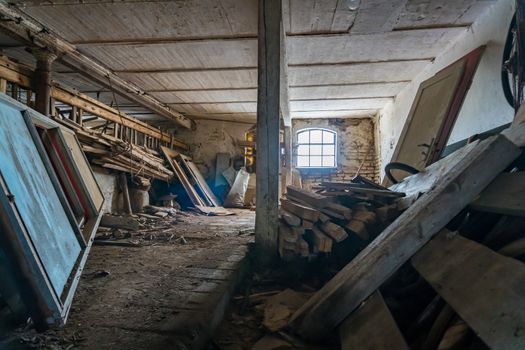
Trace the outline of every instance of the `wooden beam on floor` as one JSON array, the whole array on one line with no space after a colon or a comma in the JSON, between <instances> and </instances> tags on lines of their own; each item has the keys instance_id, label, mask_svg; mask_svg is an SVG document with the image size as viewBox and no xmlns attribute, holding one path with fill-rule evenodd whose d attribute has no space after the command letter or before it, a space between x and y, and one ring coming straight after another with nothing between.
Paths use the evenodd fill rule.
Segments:
<instances>
[{"instance_id":1,"label":"wooden beam on floor","mask_svg":"<svg viewBox=\"0 0 525 350\"><path fill-rule=\"evenodd\" d=\"M295 313L289 323L305 338L318 339L325 337L368 297L384 283L388 278L477 196L483 189L521 153L520 149L503 135L498 135L470 146L467 153L459 151L442 160L440 164L453 164L448 173L443 174L439 168L432 168L441 175L432 187L389 226L381 234ZM435 181L435 175L427 174L429 181Z\"/></svg>"},{"instance_id":2,"label":"wooden beam on floor","mask_svg":"<svg viewBox=\"0 0 525 350\"><path fill-rule=\"evenodd\" d=\"M491 349L525 349L525 266L522 262L499 254L480 244L450 232L444 230L420 250L412 259L412 264L416 269L432 286L438 293L459 315Z\"/></svg>"},{"instance_id":3,"label":"wooden beam on floor","mask_svg":"<svg viewBox=\"0 0 525 350\"><path fill-rule=\"evenodd\" d=\"M352 350L364 348L378 350L407 350L409 349L380 292L376 291L353 313L343 322L339 328L339 332L341 343L341 350Z\"/></svg>"},{"instance_id":4,"label":"wooden beam on floor","mask_svg":"<svg viewBox=\"0 0 525 350\"><path fill-rule=\"evenodd\" d=\"M256 227L255 240L260 252L259 256L261 261L268 260L277 255L278 231L278 225L280 150L280 99L281 29L282 5L281 0L259 0L258 70L257 135L256 203Z\"/></svg>"},{"instance_id":5,"label":"wooden beam on floor","mask_svg":"<svg viewBox=\"0 0 525 350\"><path fill-rule=\"evenodd\" d=\"M17 39L27 43L33 47L46 48L57 55L64 64L86 76L94 81L139 104L163 117L173 121L179 125L189 129L196 127L192 120L175 111L156 99L146 94L137 86L121 78L104 66L79 52L76 47L57 35L48 31L47 28L24 13L14 6L5 2L0 2L0 13L4 19L0 23L0 27Z\"/></svg>"}]
</instances>

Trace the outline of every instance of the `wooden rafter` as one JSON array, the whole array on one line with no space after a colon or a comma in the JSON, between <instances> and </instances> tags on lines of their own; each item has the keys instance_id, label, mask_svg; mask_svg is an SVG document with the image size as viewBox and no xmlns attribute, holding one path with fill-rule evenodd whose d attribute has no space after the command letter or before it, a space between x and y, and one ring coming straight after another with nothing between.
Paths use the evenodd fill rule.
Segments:
<instances>
[{"instance_id":1,"label":"wooden rafter","mask_svg":"<svg viewBox=\"0 0 525 350\"><path fill-rule=\"evenodd\" d=\"M72 106L101 118L108 121L117 123L163 142L170 143L180 148L187 149L187 145L180 141L172 138L170 135L162 133L160 130L126 114L118 111L103 103L84 94L70 90L55 83L51 90L51 97L55 100ZM12 62L5 58L0 58L0 78L16 84L24 88L29 89L33 89L32 78L33 73L31 69L23 65Z\"/></svg>"},{"instance_id":2,"label":"wooden rafter","mask_svg":"<svg viewBox=\"0 0 525 350\"><path fill-rule=\"evenodd\" d=\"M106 67L77 51L76 47L57 35L49 32L47 28L25 14L16 7L9 4L5 1L0 1L0 14L4 18L0 23L0 27L10 35L34 47L46 48L56 54L61 62L87 76L94 81L113 90L117 93L153 111L159 115L168 119L172 120L185 128L192 129L195 125L192 120L173 110L156 99L148 95L135 85L119 77Z\"/></svg>"}]
</instances>

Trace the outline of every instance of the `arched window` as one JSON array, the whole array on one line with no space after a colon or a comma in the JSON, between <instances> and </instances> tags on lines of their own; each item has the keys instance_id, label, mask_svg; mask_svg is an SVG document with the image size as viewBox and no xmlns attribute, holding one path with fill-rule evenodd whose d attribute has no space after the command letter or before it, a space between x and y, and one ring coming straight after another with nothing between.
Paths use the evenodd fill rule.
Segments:
<instances>
[{"instance_id":1,"label":"arched window","mask_svg":"<svg viewBox=\"0 0 525 350\"><path fill-rule=\"evenodd\" d=\"M336 133L330 130L318 128L301 129L297 133L297 159L296 166L299 168L336 168Z\"/></svg>"}]
</instances>

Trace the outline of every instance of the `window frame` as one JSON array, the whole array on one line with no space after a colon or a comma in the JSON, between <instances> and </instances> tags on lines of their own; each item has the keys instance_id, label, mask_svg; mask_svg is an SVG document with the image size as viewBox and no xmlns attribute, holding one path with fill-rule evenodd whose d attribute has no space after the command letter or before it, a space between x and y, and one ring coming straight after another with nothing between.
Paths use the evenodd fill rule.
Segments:
<instances>
[{"instance_id":1,"label":"window frame","mask_svg":"<svg viewBox=\"0 0 525 350\"><path fill-rule=\"evenodd\" d=\"M337 132L333 130L327 128L319 127L308 127L296 131L295 136L296 143L295 160L295 166L298 170L303 171L315 170L320 171L331 171L337 169L338 163L338 143ZM321 146L321 165L324 157L328 157L333 155L323 155L323 146L330 145L334 145L334 166L299 166L299 146L306 145L310 147L317 145ZM299 136L301 133L314 131L321 131L321 136L323 132L327 132L333 135L333 143L324 143L322 138L320 143L314 143L310 142L310 135L308 143L299 143ZM307 156L309 160L313 156L309 154L308 156Z\"/></svg>"}]
</instances>

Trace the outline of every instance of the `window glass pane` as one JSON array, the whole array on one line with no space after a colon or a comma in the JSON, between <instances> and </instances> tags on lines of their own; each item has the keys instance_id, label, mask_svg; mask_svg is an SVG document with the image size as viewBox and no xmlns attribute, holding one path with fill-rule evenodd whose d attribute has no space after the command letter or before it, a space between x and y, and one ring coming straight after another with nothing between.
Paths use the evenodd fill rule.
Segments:
<instances>
[{"instance_id":1,"label":"window glass pane","mask_svg":"<svg viewBox=\"0 0 525 350\"><path fill-rule=\"evenodd\" d=\"M310 146L308 145L299 145L297 151L297 155L302 156L307 156L311 153L309 153Z\"/></svg>"},{"instance_id":2,"label":"window glass pane","mask_svg":"<svg viewBox=\"0 0 525 350\"><path fill-rule=\"evenodd\" d=\"M335 156L324 156L322 160L322 166L325 167L335 167Z\"/></svg>"},{"instance_id":3,"label":"window glass pane","mask_svg":"<svg viewBox=\"0 0 525 350\"><path fill-rule=\"evenodd\" d=\"M310 143L322 143L322 131L320 130L310 130Z\"/></svg>"},{"instance_id":4,"label":"window glass pane","mask_svg":"<svg viewBox=\"0 0 525 350\"><path fill-rule=\"evenodd\" d=\"M335 145L323 145L323 155L335 155Z\"/></svg>"},{"instance_id":5,"label":"window glass pane","mask_svg":"<svg viewBox=\"0 0 525 350\"><path fill-rule=\"evenodd\" d=\"M308 144L310 142L309 139L309 131L306 131L298 133L298 143L301 144Z\"/></svg>"},{"instance_id":6,"label":"window glass pane","mask_svg":"<svg viewBox=\"0 0 525 350\"><path fill-rule=\"evenodd\" d=\"M335 142L335 140L334 133L325 131L323 131L323 143L334 144Z\"/></svg>"},{"instance_id":7,"label":"window glass pane","mask_svg":"<svg viewBox=\"0 0 525 350\"><path fill-rule=\"evenodd\" d=\"M300 167L308 167L309 165L309 157L307 156L298 156L297 159L297 166Z\"/></svg>"},{"instance_id":8,"label":"window glass pane","mask_svg":"<svg viewBox=\"0 0 525 350\"><path fill-rule=\"evenodd\" d=\"M314 156L320 155L318 156L322 155L322 147L324 146L318 145L311 145L310 148L310 155L316 155Z\"/></svg>"},{"instance_id":9,"label":"window glass pane","mask_svg":"<svg viewBox=\"0 0 525 350\"><path fill-rule=\"evenodd\" d=\"M320 156L311 156L310 159L310 166L313 167L321 167L322 165L322 157Z\"/></svg>"}]
</instances>

